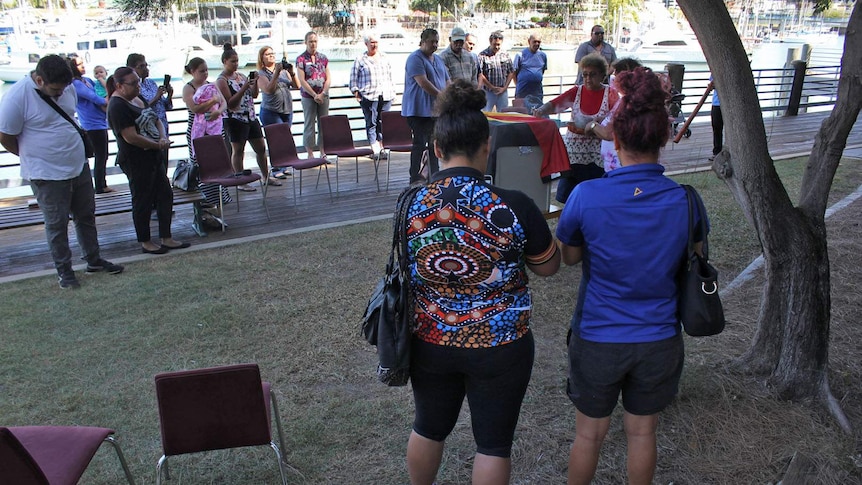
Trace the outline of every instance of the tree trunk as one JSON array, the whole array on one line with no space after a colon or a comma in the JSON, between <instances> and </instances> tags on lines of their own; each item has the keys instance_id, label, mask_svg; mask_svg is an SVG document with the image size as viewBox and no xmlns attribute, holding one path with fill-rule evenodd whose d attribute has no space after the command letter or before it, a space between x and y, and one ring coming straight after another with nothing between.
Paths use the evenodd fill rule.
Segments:
<instances>
[{"instance_id":1,"label":"tree trunk","mask_svg":"<svg viewBox=\"0 0 862 485\"><path fill-rule=\"evenodd\" d=\"M768 153L762 114L750 108L759 105L749 63L723 0L677 0L699 39L720 93L728 146L715 159L713 169L726 183L755 229L762 245L766 274L766 280L756 333L749 349L740 360L748 371L768 377L767 382L782 399L820 398L848 431L849 425L831 395L827 381L830 310L830 280L824 214L830 188L849 133L862 105L862 44L858 38L862 15L855 6L848 25L838 99L832 114L822 125L802 181L800 207L794 208L774 169L773 162Z\"/></svg>"}]
</instances>

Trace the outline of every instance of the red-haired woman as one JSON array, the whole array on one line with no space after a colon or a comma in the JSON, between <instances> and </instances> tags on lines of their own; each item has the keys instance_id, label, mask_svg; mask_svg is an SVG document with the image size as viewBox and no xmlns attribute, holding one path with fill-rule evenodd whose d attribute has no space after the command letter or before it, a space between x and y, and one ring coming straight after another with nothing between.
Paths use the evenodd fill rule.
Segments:
<instances>
[{"instance_id":1,"label":"red-haired woman","mask_svg":"<svg viewBox=\"0 0 862 485\"><path fill-rule=\"evenodd\" d=\"M578 302L570 325L568 393L576 408L576 435L569 460L569 484L588 484L594 476L602 443L610 425L610 416L622 393L629 484L651 484L656 464L656 431L659 414L675 397L683 366L683 345L677 313L677 284L675 278L686 250L688 233L688 207L686 193L676 182L664 176L664 167L659 164L659 154L669 137L668 114L664 104L669 95L659 79L651 70L640 68L617 75L616 82L624 95L612 125L622 166L601 178L584 182L573 189L556 228L564 263L571 265L584 261ZM707 214L696 214L695 223Z\"/></svg>"}]
</instances>

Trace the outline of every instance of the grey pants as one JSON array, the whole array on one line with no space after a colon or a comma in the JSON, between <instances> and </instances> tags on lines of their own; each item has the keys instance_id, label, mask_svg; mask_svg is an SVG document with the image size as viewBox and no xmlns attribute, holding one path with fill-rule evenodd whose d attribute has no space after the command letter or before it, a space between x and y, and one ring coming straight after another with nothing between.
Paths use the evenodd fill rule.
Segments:
<instances>
[{"instance_id":1,"label":"grey pants","mask_svg":"<svg viewBox=\"0 0 862 485\"><path fill-rule=\"evenodd\" d=\"M321 104L316 103L313 99L302 97L301 102L303 110L304 122L303 141L306 151L310 157L313 149L319 149L321 142L321 137L319 127L319 123L320 117L328 115L330 101L328 97L324 98L324 102ZM317 125L316 142L315 139L315 126Z\"/></svg>"},{"instance_id":2,"label":"grey pants","mask_svg":"<svg viewBox=\"0 0 862 485\"><path fill-rule=\"evenodd\" d=\"M100 258L100 253L95 220L95 210L94 189L89 165L85 163L81 172L76 178L65 180L31 180L31 186L44 217L47 241L58 273L71 269L71 251L69 246L68 225L70 215L72 216L79 245L83 253L83 259L89 263L96 263Z\"/></svg>"}]
</instances>

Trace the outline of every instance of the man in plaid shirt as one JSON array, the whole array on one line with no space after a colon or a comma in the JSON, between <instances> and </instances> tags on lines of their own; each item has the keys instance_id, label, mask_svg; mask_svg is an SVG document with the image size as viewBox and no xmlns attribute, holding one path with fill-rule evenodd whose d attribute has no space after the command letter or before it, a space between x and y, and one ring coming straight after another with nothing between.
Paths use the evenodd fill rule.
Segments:
<instances>
[{"instance_id":1,"label":"man in plaid shirt","mask_svg":"<svg viewBox=\"0 0 862 485\"><path fill-rule=\"evenodd\" d=\"M478 87L478 56L465 49L465 42L467 35L464 29L460 27L456 27L451 31L450 38L450 45L440 56L446 66L452 80L460 78L472 83L474 87Z\"/></svg>"},{"instance_id":2,"label":"man in plaid shirt","mask_svg":"<svg viewBox=\"0 0 862 485\"><path fill-rule=\"evenodd\" d=\"M378 39L376 34L370 33L365 35L364 39L367 51L355 59L351 72L349 88L360 104L365 120L367 138L376 158L380 152L382 136L381 131L381 112L390 110L395 94L394 83L391 64L385 54L378 50Z\"/></svg>"},{"instance_id":3,"label":"man in plaid shirt","mask_svg":"<svg viewBox=\"0 0 862 485\"><path fill-rule=\"evenodd\" d=\"M490 46L479 54L480 71L479 75L480 85L485 91L487 103L484 110L491 111L495 106L498 112L508 106L508 94L507 90L515 75L512 61L508 54L501 50L503 38L503 34L499 31L494 31L489 38Z\"/></svg>"}]
</instances>

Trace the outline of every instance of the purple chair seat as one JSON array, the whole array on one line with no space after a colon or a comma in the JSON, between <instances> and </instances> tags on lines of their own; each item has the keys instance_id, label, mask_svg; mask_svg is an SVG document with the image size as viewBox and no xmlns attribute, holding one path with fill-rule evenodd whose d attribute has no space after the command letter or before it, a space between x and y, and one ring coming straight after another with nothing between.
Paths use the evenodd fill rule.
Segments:
<instances>
[{"instance_id":1,"label":"purple chair seat","mask_svg":"<svg viewBox=\"0 0 862 485\"><path fill-rule=\"evenodd\" d=\"M404 153L411 152L413 140L412 132L405 118L402 116L400 111L388 111L381 114L382 152L386 152L387 168L387 182L386 186L387 192L389 185L389 169L391 166L391 151Z\"/></svg>"},{"instance_id":2,"label":"purple chair seat","mask_svg":"<svg viewBox=\"0 0 862 485\"><path fill-rule=\"evenodd\" d=\"M43 482L38 478L38 474L27 477L7 476L11 483L23 484L30 483L49 483L53 485L75 485L84 473L91 460L103 442L108 441L113 445L119 457L129 483L134 484L121 450L112 437L114 431L106 428L75 426L24 426L6 428L29 456L48 482ZM6 459L5 455L0 466L0 475L6 475ZM7 436L4 445L10 441Z\"/></svg>"},{"instance_id":3,"label":"purple chair seat","mask_svg":"<svg viewBox=\"0 0 862 485\"><path fill-rule=\"evenodd\" d=\"M261 179L260 175L254 173L249 175L241 175L237 176L233 175L227 176L212 176L200 179L204 183L208 183L217 184L228 187L229 186L242 185L255 182Z\"/></svg>"}]
</instances>

